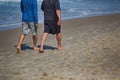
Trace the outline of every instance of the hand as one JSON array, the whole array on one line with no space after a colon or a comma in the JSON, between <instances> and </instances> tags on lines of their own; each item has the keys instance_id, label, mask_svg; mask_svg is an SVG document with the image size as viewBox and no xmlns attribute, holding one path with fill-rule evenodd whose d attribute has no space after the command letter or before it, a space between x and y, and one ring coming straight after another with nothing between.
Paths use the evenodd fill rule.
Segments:
<instances>
[{"instance_id":1,"label":"hand","mask_svg":"<svg viewBox=\"0 0 120 80\"><path fill-rule=\"evenodd\" d=\"M39 24L34 24L35 27L38 28Z\"/></svg>"},{"instance_id":2,"label":"hand","mask_svg":"<svg viewBox=\"0 0 120 80\"><path fill-rule=\"evenodd\" d=\"M59 19L57 23L57 25L61 25L62 23L62 19Z\"/></svg>"}]
</instances>

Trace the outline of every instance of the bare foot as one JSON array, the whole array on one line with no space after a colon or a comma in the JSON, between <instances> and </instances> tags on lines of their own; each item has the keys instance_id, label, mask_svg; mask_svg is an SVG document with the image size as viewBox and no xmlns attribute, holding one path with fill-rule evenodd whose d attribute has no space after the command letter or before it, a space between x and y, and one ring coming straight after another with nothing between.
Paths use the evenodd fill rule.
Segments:
<instances>
[{"instance_id":1,"label":"bare foot","mask_svg":"<svg viewBox=\"0 0 120 80\"><path fill-rule=\"evenodd\" d=\"M19 47L15 48L17 49L17 53L22 53L22 52L21 48L17 48Z\"/></svg>"},{"instance_id":2,"label":"bare foot","mask_svg":"<svg viewBox=\"0 0 120 80\"><path fill-rule=\"evenodd\" d=\"M43 49L39 49L39 53L44 53L44 50Z\"/></svg>"},{"instance_id":3,"label":"bare foot","mask_svg":"<svg viewBox=\"0 0 120 80\"><path fill-rule=\"evenodd\" d=\"M39 53L44 53L44 48L42 47L39 48Z\"/></svg>"},{"instance_id":4,"label":"bare foot","mask_svg":"<svg viewBox=\"0 0 120 80\"><path fill-rule=\"evenodd\" d=\"M39 48L38 47L34 47L34 50L39 50Z\"/></svg>"},{"instance_id":5,"label":"bare foot","mask_svg":"<svg viewBox=\"0 0 120 80\"><path fill-rule=\"evenodd\" d=\"M39 53L44 53L44 50L39 50Z\"/></svg>"},{"instance_id":6,"label":"bare foot","mask_svg":"<svg viewBox=\"0 0 120 80\"><path fill-rule=\"evenodd\" d=\"M57 50L63 50L65 48L61 47L58 47Z\"/></svg>"}]
</instances>

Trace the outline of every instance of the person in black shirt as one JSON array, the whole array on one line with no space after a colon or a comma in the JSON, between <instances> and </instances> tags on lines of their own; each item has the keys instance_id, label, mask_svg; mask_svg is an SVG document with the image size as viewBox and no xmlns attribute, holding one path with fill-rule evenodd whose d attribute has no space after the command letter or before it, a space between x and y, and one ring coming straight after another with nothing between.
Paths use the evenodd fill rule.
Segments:
<instances>
[{"instance_id":1,"label":"person in black shirt","mask_svg":"<svg viewBox=\"0 0 120 80\"><path fill-rule=\"evenodd\" d=\"M44 47L43 49L44 43L48 34L56 34L56 37L58 45L57 49L60 50L62 49L61 42L61 25L62 21L61 14L60 4L59 0L43 0L41 7L41 8L44 13L44 32L41 39L40 46L41 44L39 51L41 53L45 52L44 51Z\"/></svg>"}]
</instances>

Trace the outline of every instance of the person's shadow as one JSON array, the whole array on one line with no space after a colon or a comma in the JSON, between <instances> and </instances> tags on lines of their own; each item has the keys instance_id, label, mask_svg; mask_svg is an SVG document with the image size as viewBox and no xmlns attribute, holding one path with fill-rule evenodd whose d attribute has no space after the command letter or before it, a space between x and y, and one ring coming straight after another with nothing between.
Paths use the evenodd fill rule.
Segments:
<instances>
[{"instance_id":1,"label":"person's shadow","mask_svg":"<svg viewBox=\"0 0 120 80\"><path fill-rule=\"evenodd\" d=\"M22 44L21 49L24 50L33 50L33 47L31 47L26 44ZM48 46L49 45L44 45L44 50L53 50L58 49L56 47ZM40 48L40 45L36 46ZM15 46L16 48L16 45Z\"/></svg>"},{"instance_id":2,"label":"person's shadow","mask_svg":"<svg viewBox=\"0 0 120 80\"><path fill-rule=\"evenodd\" d=\"M26 44L22 44L21 49L24 50L33 50L33 47L31 47Z\"/></svg>"},{"instance_id":3,"label":"person's shadow","mask_svg":"<svg viewBox=\"0 0 120 80\"><path fill-rule=\"evenodd\" d=\"M49 45L44 45L44 50L53 50L58 49L56 47L48 46ZM40 48L40 45L37 46Z\"/></svg>"}]
</instances>

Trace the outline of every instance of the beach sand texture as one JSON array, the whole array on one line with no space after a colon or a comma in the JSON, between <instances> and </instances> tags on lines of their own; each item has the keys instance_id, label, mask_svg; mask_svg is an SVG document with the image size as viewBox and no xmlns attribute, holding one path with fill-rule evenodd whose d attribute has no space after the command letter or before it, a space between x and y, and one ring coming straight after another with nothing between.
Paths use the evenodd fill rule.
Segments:
<instances>
[{"instance_id":1,"label":"beach sand texture","mask_svg":"<svg viewBox=\"0 0 120 80\"><path fill-rule=\"evenodd\" d=\"M65 50L57 51L56 49L57 45L55 37L55 35L49 35L45 44L45 53L43 54L39 54L38 51L33 51L32 44L32 40L31 33L27 35L27 36L24 41L22 48L24 52L20 55L16 53L16 48L14 47L17 43L19 36L21 32L21 29L16 29L5 31L1 31L0 34L0 80L120 80L120 14L116 14L114 15L102 16L79 19L73 19L66 21L63 22L62 29L63 38L62 41L64 49ZM42 23L38 29L38 44L40 43L40 39L43 31L43 25Z\"/></svg>"}]
</instances>

